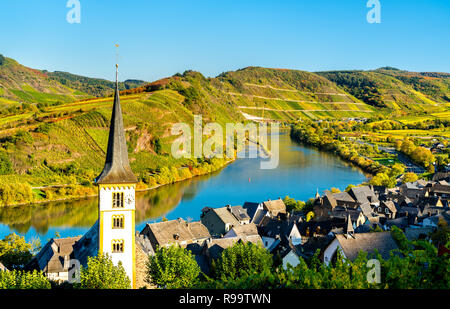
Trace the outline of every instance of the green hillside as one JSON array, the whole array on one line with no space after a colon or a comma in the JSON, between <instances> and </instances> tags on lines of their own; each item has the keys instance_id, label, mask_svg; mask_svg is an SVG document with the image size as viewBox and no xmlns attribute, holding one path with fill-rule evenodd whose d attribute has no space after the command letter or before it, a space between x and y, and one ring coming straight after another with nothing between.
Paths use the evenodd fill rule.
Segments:
<instances>
[{"instance_id":1,"label":"green hillside","mask_svg":"<svg viewBox=\"0 0 450 309\"><path fill-rule=\"evenodd\" d=\"M448 74L430 73L416 73L398 70L391 68L382 68L374 71L343 71L319 72L318 74L334 82L343 89L369 105L373 106L385 113L393 113L398 116L444 113L448 111L450 78ZM430 77L436 74L436 77Z\"/></svg>"},{"instance_id":2,"label":"green hillside","mask_svg":"<svg viewBox=\"0 0 450 309\"><path fill-rule=\"evenodd\" d=\"M408 123L435 118L449 120L448 99L448 73L414 73L385 68L374 71L353 71L310 73L305 71L249 67L236 71L223 73L214 78L206 78L200 72L188 71L147 84L134 80L138 87L127 89L130 85L122 84L121 100L131 165L143 186L150 187L214 171L226 164L226 160L184 159L175 159L170 155L172 142L176 137L171 134L172 124L181 122L193 125L194 115L203 115L203 122L217 122L223 125L228 122L242 122L262 119L289 122L301 119L359 118L393 118ZM15 201L28 200L27 195L11 197L7 194L17 194L23 190L16 187L10 192L1 188L1 184L29 184L35 188L32 193L36 200L58 197L95 194L92 179L101 172L104 162L112 104L111 82L86 78L66 73L48 73L27 68L8 58L0 58L0 98L5 106L15 106L14 111L9 107L0 109L0 205L5 198ZM94 98L86 93L94 93L95 89L108 96ZM69 186L50 190L41 186L62 184ZM85 89L85 93L75 89Z\"/></svg>"},{"instance_id":3,"label":"green hillside","mask_svg":"<svg viewBox=\"0 0 450 309\"><path fill-rule=\"evenodd\" d=\"M308 72L295 70L273 69L254 67L249 67L238 71L224 73L216 78L211 79L211 83L215 88L228 95L228 99L236 105L238 109L248 117L253 116L278 120L296 120L300 118L309 118L314 119L352 117L368 117L374 112L373 108L341 89L334 83L316 74Z\"/></svg>"},{"instance_id":4,"label":"green hillside","mask_svg":"<svg viewBox=\"0 0 450 309\"><path fill-rule=\"evenodd\" d=\"M56 81L61 84L88 94L94 96L98 97L108 95L114 91L115 87L115 82L110 81L102 79L85 77L65 72L58 71L54 72L42 71L42 73L46 74L50 79ZM130 89L139 87L145 84L145 81L137 80L127 80L123 82L119 82L119 89L122 90Z\"/></svg>"},{"instance_id":5,"label":"green hillside","mask_svg":"<svg viewBox=\"0 0 450 309\"><path fill-rule=\"evenodd\" d=\"M30 104L52 105L76 101L87 98L91 96L86 93L68 87L52 79L43 72L26 67L20 64L14 60L6 57L1 56L0 67L0 111L5 108L18 107L23 103Z\"/></svg>"}]
</instances>

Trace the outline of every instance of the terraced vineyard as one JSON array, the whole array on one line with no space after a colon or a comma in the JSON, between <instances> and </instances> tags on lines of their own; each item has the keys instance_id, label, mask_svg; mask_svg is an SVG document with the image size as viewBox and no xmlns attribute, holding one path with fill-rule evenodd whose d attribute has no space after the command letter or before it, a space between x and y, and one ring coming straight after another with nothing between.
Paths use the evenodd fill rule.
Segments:
<instances>
[{"instance_id":1,"label":"terraced vineyard","mask_svg":"<svg viewBox=\"0 0 450 309\"><path fill-rule=\"evenodd\" d=\"M434 119L449 120L450 115L446 75L437 75L425 92L419 91L425 86L403 81L400 73L384 72L341 72L313 73L302 71L251 67L236 71L224 73L214 78L207 78L197 72L190 71L122 92L121 99L131 164L140 179L152 183L149 178L165 174L165 181L172 181L170 175L184 173L189 165L188 174L202 174L193 167L204 164L204 160L174 159L170 154L172 141L177 137L170 134L172 124L182 122L192 125L194 116L201 114L204 122L217 122L221 124L263 119L289 122L301 119L380 118L393 117L404 125ZM112 96L97 97L63 86L58 79L69 78L78 89L92 89L90 84L84 85L85 78L63 74L58 76L23 67L7 57L0 70L0 183L28 183L35 186L84 183L88 185L103 167L112 103ZM203 165L205 171L216 169L220 164L213 166ZM37 196L44 194L37 189ZM398 131L394 134L410 134Z\"/></svg>"}]
</instances>

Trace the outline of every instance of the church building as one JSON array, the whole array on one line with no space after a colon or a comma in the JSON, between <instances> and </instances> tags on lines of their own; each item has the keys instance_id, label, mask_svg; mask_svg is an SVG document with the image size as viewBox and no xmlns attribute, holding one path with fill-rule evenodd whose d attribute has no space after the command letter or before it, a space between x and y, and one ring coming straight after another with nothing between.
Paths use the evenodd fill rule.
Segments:
<instances>
[{"instance_id":1,"label":"church building","mask_svg":"<svg viewBox=\"0 0 450 309\"><path fill-rule=\"evenodd\" d=\"M148 238L135 232L135 194L137 179L131 169L129 162L118 87L118 68L116 64L116 84L106 157L104 168L95 181L98 186L98 209L99 219L82 237L55 239L51 239L26 267L30 269L42 270L48 278L57 281L67 281L69 271L74 266L71 261L76 260L85 268L89 257L94 257L101 253L108 254L116 266L120 261L130 279L132 288L138 288L149 285L145 282L146 272L146 264L149 254L154 254Z\"/></svg>"},{"instance_id":2,"label":"church building","mask_svg":"<svg viewBox=\"0 0 450 309\"><path fill-rule=\"evenodd\" d=\"M104 168L100 175L95 179L98 186L99 204L99 252L107 254L111 256L114 263L121 262L134 287L136 279L135 250L135 192L137 180L131 169L129 162L119 95L118 82L118 65L116 65L116 87L110 127L106 159Z\"/></svg>"}]
</instances>

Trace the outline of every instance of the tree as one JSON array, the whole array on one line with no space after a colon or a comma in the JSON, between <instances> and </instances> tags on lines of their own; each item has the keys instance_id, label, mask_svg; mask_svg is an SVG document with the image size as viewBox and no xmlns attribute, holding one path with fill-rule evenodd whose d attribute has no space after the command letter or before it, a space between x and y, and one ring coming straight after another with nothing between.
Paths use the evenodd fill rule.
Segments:
<instances>
[{"instance_id":1,"label":"tree","mask_svg":"<svg viewBox=\"0 0 450 309\"><path fill-rule=\"evenodd\" d=\"M396 183L395 178L393 178L389 177L386 173L378 173L370 180L370 184L376 186L383 186L389 188L390 188L394 187Z\"/></svg>"},{"instance_id":2,"label":"tree","mask_svg":"<svg viewBox=\"0 0 450 309\"><path fill-rule=\"evenodd\" d=\"M397 163L394 163L389 171L389 177L393 177L395 178L404 173L405 169L404 165Z\"/></svg>"},{"instance_id":3,"label":"tree","mask_svg":"<svg viewBox=\"0 0 450 309\"><path fill-rule=\"evenodd\" d=\"M29 272L13 270L14 271L0 271L0 289L50 289L51 285L48 279L44 276L42 272L35 271Z\"/></svg>"},{"instance_id":4,"label":"tree","mask_svg":"<svg viewBox=\"0 0 450 309\"><path fill-rule=\"evenodd\" d=\"M32 258L33 245L26 242L24 237L14 233L8 235L2 240L0 240L0 261L9 269L18 269L24 267Z\"/></svg>"},{"instance_id":5,"label":"tree","mask_svg":"<svg viewBox=\"0 0 450 309\"><path fill-rule=\"evenodd\" d=\"M303 210L305 206L305 202L301 201L298 201L288 196L286 196L283 200L283 201L285 204L288 212L295 211L301 211Z\"/></svg>"},{"instance_id":6,"label":"tree","mask_svg":"<svg viewBox=\"0 0 450 309\"><path fill-rule=\"evenodd\" d=\"M200 273L200 269L193 255L188 250L175 245L173 245L168 248L160 247L156 250L155 255L149 257L147 264L147 276L146 281L150 283L162 288L188 288L192 286Z\"/></svg>"},{"instance_id":7,"label":"tree","mask_svg":"<svg viewBox=\"0 0 450 309\"><path fill-rule=\"evenodd\" d=\"M131 288L131 283L121 263L115 266L111 258L108 254L100 254L96 257L88 257L87 268L82 267L80 277L80 283L77 287L84 289L127 289Z\"/></svg>"},{"instance_id":8,"label":"tree","mask_svg":"<svg viewBox=\"0 0 450 309\"><path fill-rule=\"evenodd\" d=\"M240 241L223 251L221 256L218 260L213 261L212 272L213 277L225 279L233 279L263 272L271 269L273 262L272 255L264 248L249 242L242 242Z\"/></svg>"},{"instance_id":9,"label":"tree","mask_svg":"<svg viewBox=\"0 0 450 309\"><path fill-rule=\"evenodd\" d=\"M413 182L417 180L418 180L418 175L412 172L407 172L409 173L405 173L403 179L403 183L406 183Z\"/></svg>"},{"instance_id":10,"label":"tree","mask_svg":"<svg viewBox=\"0 0 450 309\"><path fill-rule=\"evenodd\" d=\"M308 222L314 218L314 213L313 211L309 211L306 216L306 222Z\"/></svg>"}]
</instances>

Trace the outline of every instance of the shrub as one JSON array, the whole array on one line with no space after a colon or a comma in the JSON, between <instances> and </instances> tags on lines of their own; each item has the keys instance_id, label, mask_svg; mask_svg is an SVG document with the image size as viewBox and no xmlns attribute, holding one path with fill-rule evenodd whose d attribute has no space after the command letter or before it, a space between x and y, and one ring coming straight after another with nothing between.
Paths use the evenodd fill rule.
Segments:
<instances>
[{"instance_id":1,"label":"shrub","mask_svg":"<svg viewBox=\"0 0 450 309\"><path fill-rule=\"evenodd\" d=\"M51 285L47 278L42 273L37 271L29 272L13 270L14 271L0 271L0 289L50 289Z\"/></svg>"},{"instance_id":2,"label":"shrub","mask_svg":"<svg viewBox=\"0 0 450 309\"><path fill-rule=\"evenodd\" d=\"M149 259L147 263L147 277L146 281L159 287L164 288L188 288L192 286L200 273L200 269L193 255L186 249L174 245L168 248L163 247L157 249L154 256L149 256Z\"/></svg>"},{"instance_id":3,"label":"shrub","mask_svg":"<svg viewBox=\"0 0 450 309\"><path fill-rule=\"evenodd\" d=\"M77 287L84 289L127 289L131 288L131 283L121 263L116 266L114 265L110 256L106 254L100 254L96 257L89 257L88 259L87 268L81 268L81 279L80 283Z\"/></svg>"},{"instance_id":4,"label":"shrub","mask_svg":"<svg viewBox=\"0 0 450 309\"><path fill-rule=\"evenodd\" d=\"M223 251L221 257L212 263L212 275L216 278L226 278L231 279L263 272L271 269L273 263L272 256L266 249L250 242L242 243L244 242L237 242L237 243Z\"/></svg>"}]
</instances>

